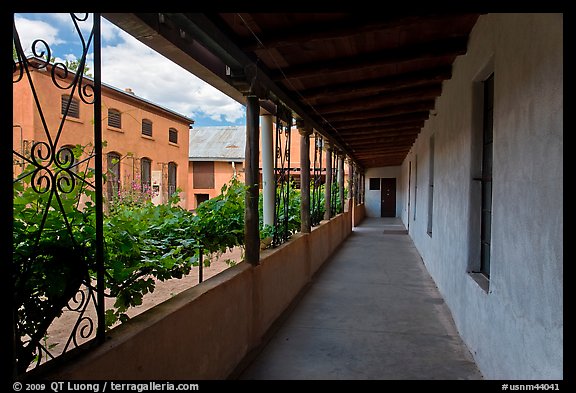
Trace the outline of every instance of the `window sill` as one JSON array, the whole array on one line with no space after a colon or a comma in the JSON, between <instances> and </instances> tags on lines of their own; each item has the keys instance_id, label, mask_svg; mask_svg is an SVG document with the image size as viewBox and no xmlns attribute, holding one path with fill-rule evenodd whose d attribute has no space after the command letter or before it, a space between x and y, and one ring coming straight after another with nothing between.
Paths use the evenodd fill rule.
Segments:
<instances>
[{"instance_id":1,"label":"window sill","mask_svg":"<svg viewBox=\"0 0 576 393\"><path fill-rule=\"evenodd\" d=\"M82 124L85 122L81 120L81 119L73 117L72 117L69 115L67 115L65 119L67 121L69 121ZM60 115L60 119L64 118L64 116L62 115Z\"/></svg>"},{"instance_id":2,"label":"window sill","mask_svg":"<svg viewBox=\"0 0 576 393\"><path fill-rule=\"evenodd\" d=\"M107 130L120 133L124 133L124 131L122 129L110 126L107 126Z\"/></svg>"},{"instance_id":3,"label":"window sill","mask_svg":"<svg viewBox=\"0 0 576 393\"><path fill-rule=\"evenodd\" d=\"M482 273L478 272L468 272L469 276L479 285L482 290L488 294L489 292L489 282L490 282L488 277Z\"/></svg>"},{"instance_id":4,"label":"window sill","mask_svg":"<svg viewBox=\"0 0 576 393\"><path fill-rule=\"evenodd\" d=\"M169 143L170 146L178 147L178 148L180 147L178 143L170 142Z\"/></svg>"},{"instance_id":5,"label":"window sill","mask_svg":"<svg viewBox=\"0 0 576 393\"><path fill-rule=\"evenodd\" d=\"M141 136L142 138L147 139L153 141L155 140L152 136L142 135Z\"/></svg>"}]
</instances>

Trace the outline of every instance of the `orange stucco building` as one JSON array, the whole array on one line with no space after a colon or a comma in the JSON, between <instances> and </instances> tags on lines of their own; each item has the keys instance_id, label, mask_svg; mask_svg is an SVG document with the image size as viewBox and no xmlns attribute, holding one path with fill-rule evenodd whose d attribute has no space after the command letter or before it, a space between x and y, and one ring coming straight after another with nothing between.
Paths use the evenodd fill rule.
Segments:
<instances>
[{"instance_id":1,"label":"orange stucco building","mask_svg":"<svg viewBox=\"0 0 576 393\"><path fill-rule=\"evenodd\" d=\"M135 95L130 89L121 90L102 83L102 109L103 169L107 178L104 189L107 200L133 189L149 191L154 203L165 203L169 196L179 188L180 204L183 208L188 208L187 187L189 132L193 120ZM13 87L13 123L14 151L25 157L30 157L32 148L36 142L47 142L49 134L53 141L58 135L57 151L64 147L72 147L76 145L89 146L93 143L94 106L83 101L78 90L74 94L65 118L63 118L71 91L58 88L52 79L51 66L37 68L29 66L29 75L38 99L40 110L35 102L30 83L15 83ZM22 172L22 159L14 154L14 174ZM66 79L56 78L59 85L66 85ZM30 64L41 64L38 60L30 58ZM80 164L80 170L85 170L85 164ZM93 167L94 163L90 160L89 165ZM74 77L70 72L68 79Z\"/></svg>"}]
</instances>

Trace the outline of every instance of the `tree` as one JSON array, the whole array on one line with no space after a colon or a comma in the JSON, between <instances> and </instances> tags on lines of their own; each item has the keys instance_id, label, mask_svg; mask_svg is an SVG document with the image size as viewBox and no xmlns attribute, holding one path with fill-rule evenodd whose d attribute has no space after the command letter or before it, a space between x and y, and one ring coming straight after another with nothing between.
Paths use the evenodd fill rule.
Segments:
<instances>
[{"instance_id":1,"label":"tree","mask_svg":"<svg viewBox=\"0 0 576 393\"><path fill-rule=\"evenodd\" d=\"M64 64L69 71L77 72L80 66L80 62L79 60L75 60L69 61L70 60L65 60ZM90 73L90 69L86 64L84 67L83 74L90 77L94 76ZM18 55L16 47L14 43L13 44L13 59L14 61L18 61ZM52 57L49 62L52 64L56 63L56 58Z\"/></svg>"}]
</instances>

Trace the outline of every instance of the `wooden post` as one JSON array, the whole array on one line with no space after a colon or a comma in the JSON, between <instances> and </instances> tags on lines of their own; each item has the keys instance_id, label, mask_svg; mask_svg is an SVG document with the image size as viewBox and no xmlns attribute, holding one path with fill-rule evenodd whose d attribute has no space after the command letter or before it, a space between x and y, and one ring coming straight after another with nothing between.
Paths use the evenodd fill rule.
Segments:
<instances>
[{"instance_id":1,"label":"wooden post","mask_svg":"<svg viewBox=\"0 0 576 393\"><path fill-rule=\"evenodd\" d=\"M305 126L301 123L297 123L298 129L301 137L300 142L300 165L301 169L300 171L301 203L301 233L311 233L311 220L310 197L310 140L309 138L312 133L311 128Z\"/></svg>"},{"instance_id":2,"label":"wooden post","mask_svg":"<svg viewBox=\"0 0 576 393\"><path fill-rule=\"evenodd\" d=\"M324 220L329 220L331 217L331 194L332 172L332 148L329 143L325 138L324 142L326 153L326 168L325 191L325 207Z\"/></svg>"},{"instance_id":3,"label":"wooden post","mask_svg":"<svg viewBox=\"0 0 576 393\"><path fill-rule=\"evenodd\" d=\"M257 96L249 95L246 102L246 135L245 158L245 182L247 189L245 199L245 221L244 225L245 231L244 237L245 247L245 261L253 265L258 265L260 256L259 217L258 207L259 191L259 101Z\"/></svg>"},{"instance_id":4,"label":"wooden post","mask_svg":"<svg viewBox=\"0 0 576 393\"><path fill-rule=\"evenodd\" d=\"M340 208L341 212L345 212L344 205L345 207L344 194L344 154L340 153L338 160L339 169L338 170L339 195L340 203Z\"/></svg>"}]
</instances>

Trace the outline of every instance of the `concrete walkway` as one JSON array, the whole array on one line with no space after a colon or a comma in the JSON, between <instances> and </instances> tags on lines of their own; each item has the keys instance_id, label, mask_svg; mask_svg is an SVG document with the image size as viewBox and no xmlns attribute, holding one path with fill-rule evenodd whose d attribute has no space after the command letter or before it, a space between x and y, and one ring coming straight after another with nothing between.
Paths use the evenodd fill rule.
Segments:
<instances>
[{"instance_id":1,"label":"concrete walkway","mask_svg":"<svg viewBox=\"0 0 576 393\"><path fill-rule=\"evenodd\" d=\"M366 218L324 266L294 309L251 365L240 375L240 379L425 379L478 379L482 378L468 350L459 337L449 311L400 220L396 218Z\"/></svg>"}]
</instances>

